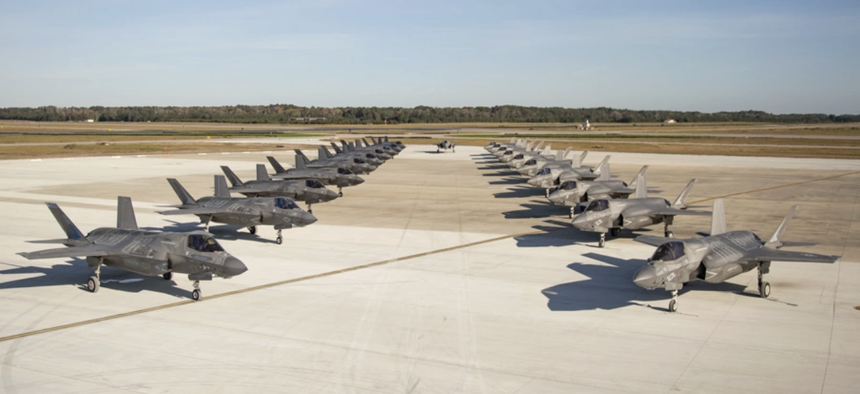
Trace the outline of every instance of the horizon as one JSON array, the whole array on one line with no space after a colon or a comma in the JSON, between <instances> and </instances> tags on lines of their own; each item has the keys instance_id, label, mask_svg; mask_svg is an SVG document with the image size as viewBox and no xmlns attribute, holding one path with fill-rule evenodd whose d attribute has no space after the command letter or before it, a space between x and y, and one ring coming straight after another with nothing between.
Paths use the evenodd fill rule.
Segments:
<instances>
[{"instance_id":1,"label":"horizon","mask_svg":"<svg viewBox=\"0 0 860 394\"><path fill-rule=\"evenodd\" d=\"M632 1L519 2L356 2L340 0L317 2L256 1L234 5L228 2L119 2L94 0L72 3L55 1L12 3L0 17L0 42L9 61L0 64L0 81L4 86L0 107L213 107L298 102L307 107L428 107L444 108L514 106L549 108L609 108L637 111L721 112L760 111L772 114L860 114L860 82L854 76L860 65L860 29L860 4L849 1L726 1L700 4L669 0L644 3Z\"/></svg>"}]
</instances>

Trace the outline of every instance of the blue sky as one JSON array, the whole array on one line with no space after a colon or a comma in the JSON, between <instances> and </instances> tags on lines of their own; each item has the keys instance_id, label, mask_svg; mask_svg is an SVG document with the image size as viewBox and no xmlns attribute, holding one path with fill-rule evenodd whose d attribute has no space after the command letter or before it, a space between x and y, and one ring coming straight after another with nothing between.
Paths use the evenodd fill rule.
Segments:
<instances>
[{"instance_id":1,"label":"blue sky","mask_svg":"<svg viewBox=\"0 0 860 394\"><path fill-rule=\"evenodd\" d=\"M860 2L856 1L475 1L118 1L0 1L0 107L21 106L229 105L287 103L306 106L475 106L512 105L714 111L761 110L778 113L809 113L860 114Z\"/></svg>"}]
</instances>

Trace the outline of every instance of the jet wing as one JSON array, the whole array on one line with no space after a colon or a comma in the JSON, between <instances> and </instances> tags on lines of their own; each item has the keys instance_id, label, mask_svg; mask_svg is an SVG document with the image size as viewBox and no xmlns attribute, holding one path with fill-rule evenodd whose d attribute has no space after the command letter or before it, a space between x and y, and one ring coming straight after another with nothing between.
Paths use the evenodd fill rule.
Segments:
<instances>
[{"instance_id":1,"label":"jet wing","mask_svg":"<svg viewBox=\"0 0 860 394\"><path fill-rule=\"evenodd\" d=\"M23 252L18 254L30 260L37 259L60 258L91 256L97 256L116 255L121 253L115 246L111 245L88 244L83 246L69 247L50 249L32 252Z\"/></svg>"},{"instance_id":2,"label":"jet wing","mask_svg":"<svg viewBox=\"0 0 860 394\"><path fill-rule=\"evenodd\" d=\"M825 263L833 263L841 257L837 256L829 256L811 253L780 250L762 247L754 250L746 254L745 259L752 261L777 261L800 262Z\"/></svg>"},{"instance_id":3,"label":"jet wing","mask_svg":"<svg viewBox=\"0 0 860 394\"><path fill-rule=\"evenodd\" d=\"M635 238L634 237L634 241L654 246L661 246L662 244L676 240L675 238L660 237L647 235L643 235Z\"/></svg>"},{"instance_id":4,"label":"jet wing","mask_svg":"<svg viewBox=\"0 0 860 394\"><path fill-rule=\"evenodd\" d=\"M168 215L181 215L186 214L203 215L228 214L250 218L259 218L260 216L259 212L246 212L228 211L223 208L212 208L200 207L202 208L178 209L180 210L162 211L158 213Z\"/></svg>"},{"instance_id":5,"label":"jet wing","mask_svg":"<svg viewBox=\"0 0 860 394\"><path fill-rule=\"evenodd\" d=\"M681 215L704 216L709 216L713 213L710 212L680 209L673 207L667 207L653 213L654 215L673 216Z\"/></svg>"}]
</instances>

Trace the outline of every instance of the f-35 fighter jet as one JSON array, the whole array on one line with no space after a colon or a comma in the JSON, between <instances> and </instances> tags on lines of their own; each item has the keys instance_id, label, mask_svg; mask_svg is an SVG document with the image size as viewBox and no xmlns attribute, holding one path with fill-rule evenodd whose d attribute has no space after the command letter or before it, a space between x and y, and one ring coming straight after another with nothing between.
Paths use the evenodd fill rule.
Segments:
<instances>
[{"instance_id":1,"label":"f-35 fighter jet","mask_svg":"<svg viewBox=\"0 0 860 394\"><path fill-rule=\"evenodd\" d=\"M294 150L297 156L304 160L306 168L331 167L336 167L345 168L350 170L357 174L368 174L378 168L359 157L347 157L343 156L336 158L331 156L327 149L321 146L318 150L318 159L312 161L304 155L301 150Z\"/></svg>"},{"instance_id":2,"label":"f-35 fighter jet","mask_svg":"<svg viewBox=\"0 0 860 394\"><path fill-rule=\"evenodd\" d=\"M583 166L575 166L576 162L571 165L551 166L545 166L532 177L528 180L528 184L533 187L546 189L546 196L549 196L550 189L568 180L592 180L598 178L601 174L601 167L608 162L611 156L607 155L594 171L591 167Z\"/></svg>"},{"instance_id":3,"label":"f-35 fighter jet","mask_svg":"<svg viewBox=\"0 0 860 394\"><path fill-rule=\"evenodd\" d=\"M454 143L447 140L445 140L435 144L435 145L437 149L437 153L440 153L443 149L446 153L448 149L450 149L454 152L456 152Z\"/></svg>"},{"instance_id":4,"label":"f-35 fighter jet","mask_svg":"<svg viewBox=\"0 0 860 394\"><path fill-rule=\"evenodd\" d=\"M242 182L228 166L221 166L222 171L233 186L229 190L234 191L249 197L288 197L308 203L308 213L312 213L312 204L330 201L338 198L338 194L326 188L321 182L312 179L298 180L271 180L263 164L258 164L256 168L257 172L257 181Z\"/></svg>"},{"instance_id":5,"label":"f-35 fighter jet","mask_svg":"<svg viewBox=\"0 0 860 394\"><path fill-rule=\"evenodd\" d=\"M277 231L276 244L282 244L281 231L295 226L302 227L318 221L312 214L301 209L291 198L282 197L231 198L224 176L216 175L214 179L215 183L215 195L195 200L188 192L176 179L168 178L169 183L182 203L177 210L158 212L165 215L192 214L199 217L207 232L210 222L222 223L248 228L251 234L255 234L258 225L272 225Z\"/></svg>"},{"instance_id":6,"label":"f-35 fighter jet","mask_svg":"<svg viewBox=\"0 0 860 394\"><path fill-rule=\"evenodd\" d=\"M100 272L103 265L122 269L143 275L160 275L167 280L172 279L172 273L188 274L188 278L193 282L192 298L196 301L201 299L202 293L199 284L200 280L212 280L213 276L228 278L244 273L248 269L240 260L227 253L210 234L200 231L184 233L140 230L137 225L130 197L118 197L117 228L98 228L84 235L55 203L46 203L49 209L66 234L67 239L62 242L68 248L59 248L18 254L28 259L35 259L85 257L88 267L95 270L95 275L90 277L87 282L87 289L95 294L100 288Z\"/></svg>"},{"instance_id":7,"label":"f-35 fighter jet","mask_svg":"<svg viewBox=\"0 0 860 394\"><path fill-rule=\"evenodd\" d=\"M582 203L592 201L598 199L617 199L626 198L635 192L637 181L641 175L642 177L649 166L644 166L634 178L629 187L626 182L614 180L610 180L610 171L609 164L607 163L601 167L600 176L595 181L580 181L570 180L563 182L547 197L553 204L566 206L570 207L570 218L575 214L576 209Z\"/></svg>"},{"instance_id":8,"label":"f-35 fighter jet","mask_svg":"<svg viewBox=\"0 0 860 394\"><path fill-rule=\"evenodd\" d=\"M588 151L583 151L581 155L578 156L574 155L572 160L567 160L565 159L570 148L567 148L563 153L557 152L555 157L542 155L533 157L523 162L523 164L516 169L521 175L531 177L535 176L537 172L544 168L551 168L582 167L582 162L588 154Z\"/></svg>"},{"instance_id":9,"label":"f-35 fighter jet","mask_svg":"<svg viewBox=\"0 0 860 394\"><path fill-rule=\"evenodd\" d=\"M784 246L790 246L791 242L784 242L780 240L790 220L800 205L794 205L768 240L763 242L756 234L750 231L738 231L726 232L726 224L723 202L720 198L714 202L711 230L704 238L680 239L664 238L644 235L636 238L637 241L658 247L647 263L635 274L633 281L636 285L648 289L663 288L673 294L669 306L669 312L677 312L678 291L688 282L699 280L709 283L721 283L742 273L757 269L758 290L761 297L765 298L769 297L771 290L770 284L762 279L764 274L768 273L772 261L833 263L840 257L801 252L779 250Z\"/></svg>"},{"instance_id":10,"label":"f-35 fighter jet","mask_svg":"<svg viewBox=\"0 0 860 394\"><path fill-rule=\"evenodd\" d=\"M617 236L621 229L635 230L655 224L664 223L664 235L669 238L673 237L673 233L668 229L676 215L710 215L710 212L687 210L684 203L697 179L691 180L672 205L664 198L647 198L647 186L644 176L638 177L634 198L616 200L600 199L591 201L584 212L575 217L572 222L573 226L581 230L600 233L599 247L605 247L605 236L608 231L613 236Z\"/></svg>"},{"instance_id":11,"label":"f-35 fighter jet","mask_svg":"<svg viewBox=\"0 0 860 394\"><path fill-rule=\"evenodd\" d=\"M342 188L344 187L362 184L364 180L348 169L339 167L307 167L304 159L297 155L295 159L295 168L289 169L285 169L273 156L267 156L267 159L274 169L276 173L270 176L275 180L295 180L314 179L329 185L334 185L338 187L338 196L343 197Z\"/></svg>"}]
</instances>

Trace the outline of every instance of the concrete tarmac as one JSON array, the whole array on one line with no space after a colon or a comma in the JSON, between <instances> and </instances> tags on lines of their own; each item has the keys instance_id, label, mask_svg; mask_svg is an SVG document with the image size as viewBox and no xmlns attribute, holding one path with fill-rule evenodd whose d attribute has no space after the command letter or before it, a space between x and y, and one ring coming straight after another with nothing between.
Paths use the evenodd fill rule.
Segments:
<instances>
[{"instance_id":1,"label":"concrete tarmac","mask_svg":"<svg viewBox=\"0 0 860 394\"><path fill-rule=\"evenodd\" d=\"M15 254L58 246L33 242L64 236L43 202L57 202L82 231L115 224L116 195L131 196L140 227L180 229L202 228L193 216L164 217L155 212L179 202L164 178L177 177L195 198L210 194L220 165L229 164L241 178L253 179L254 163L265 163L265 153L0 161L0 393L82 392L154 392L451 393L658 392L855 393L860 385L860 264L860 209L860 160L750 158L612 153L612 172L628 183L641 165L649 164L648 183L654 194L673 200L691 177L700 179L689 200L708 209L714 198L725 197L729 229L749 229L767 238L793 203L802 204L784 239L819 243L802 250L844 256L837 264L775 263L767 277L774 289L769 300L757 297L755 273L746 273L718 286L694 282L681 293L678 314L667 313L669 293L638 288L630 279L655 248L631 241L636 234L661 233L661 229L623 234L597 249L595 235L571 229L565 208L548 205L542 194L479 148L459 146L456 153L438 153L429 146L413 146L369 175L363 185L344 189L344 198L313 206L317 224L284 231L284 245L274 244L275 230L261 227L257 234L218 224L210 228L228 252L245 261L250 271L233 279L203 282L204 301L190 302L191 283L179 274L169 281L106 267L102 272L102 289L93 295L83 288L91 273L82 259L27 260ZM678 217L673 229L678 238L709 229L708 217ZM293 163L292 153L273 152L282 163ZM591 152L585 164L596 164L605 153Z\"/></svg>"}]
</instances>

